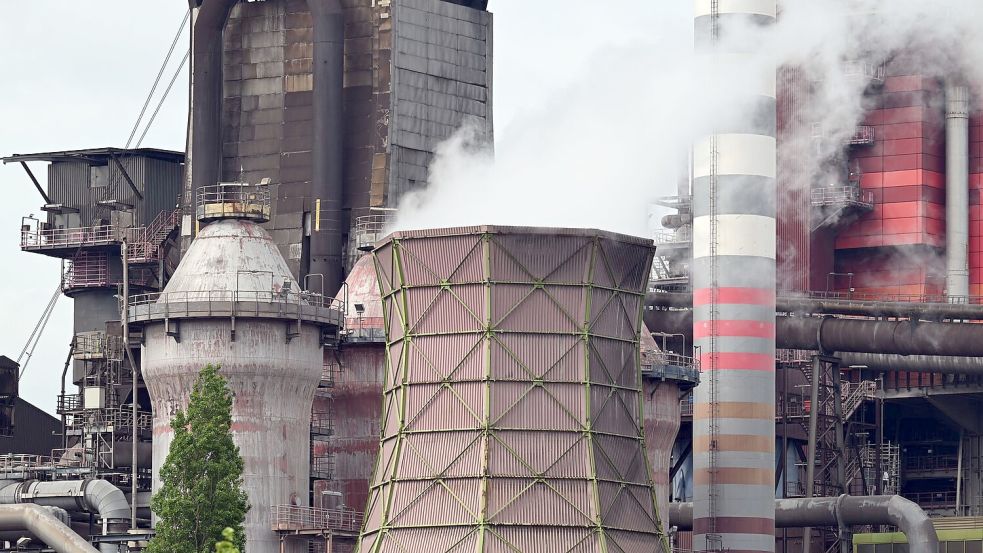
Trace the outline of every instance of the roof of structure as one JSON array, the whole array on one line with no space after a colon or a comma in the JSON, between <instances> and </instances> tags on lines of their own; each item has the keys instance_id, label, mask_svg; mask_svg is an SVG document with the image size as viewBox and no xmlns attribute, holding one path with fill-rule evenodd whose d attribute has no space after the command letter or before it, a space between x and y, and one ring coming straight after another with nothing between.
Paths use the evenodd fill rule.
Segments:
<instances>
[{"instance_id":1,"label":"roof of structure","mask_svg":"<svg viewBox=\"0 0 983 553\"><path fill-rule=\"evenodd\" d=\"M52 162L63 161L85 161L101 163L113 156L141 156L175 162L183 162L185 158L184 152L152 148L123 149L119 148L106 147L100 148L21 154L14 154L0 159L5 163L15 162L44 161Z\"/></svg>"}]
</instances>

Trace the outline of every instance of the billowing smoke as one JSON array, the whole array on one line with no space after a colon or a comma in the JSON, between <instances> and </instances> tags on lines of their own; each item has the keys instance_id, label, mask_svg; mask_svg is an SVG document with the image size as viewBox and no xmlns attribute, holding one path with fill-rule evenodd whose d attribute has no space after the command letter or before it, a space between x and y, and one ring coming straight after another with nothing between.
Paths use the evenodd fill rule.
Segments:
<instances>
[{"instance_id":1,"label":"billowing smoke","mask_svg":"<svg viewBox=\"0 0 983 553\"><path fill-rule=\"evenodd\" d=\"M633 23L652 27L651 38L598 52L586 66L583 77L541 105L528 107L522 119L499 132L494 150L481 140L483 133L468 125L440 147L426 188L403 198L395 225L398 229L479 224L508 224L592 227L647 236L658 224L649 207L655 198L675 194L677 180L686 170L686 152L694 138L713 129L726 129L734 119L747 116L749 106L738 105L734 92L751 83L758 68L781 66L796 68L798 84L809 99L797 113L796 135L784 137L803 174L813 175L798 185L811 186L840 178L828 168L871 106L864 96L867 68L896 62L900 51L911 73L940 78L961 74L974 82L983 81L983 37L972 28L983 18L983 3L978 0L789 0L782 2L779 23L768 30L722 28L721 41L734 41L742 50L755 41L759 60L739 65L717 64L693 52L692 11L689 2L666 2L662 18Z\"/></svg>"}]
</instances>

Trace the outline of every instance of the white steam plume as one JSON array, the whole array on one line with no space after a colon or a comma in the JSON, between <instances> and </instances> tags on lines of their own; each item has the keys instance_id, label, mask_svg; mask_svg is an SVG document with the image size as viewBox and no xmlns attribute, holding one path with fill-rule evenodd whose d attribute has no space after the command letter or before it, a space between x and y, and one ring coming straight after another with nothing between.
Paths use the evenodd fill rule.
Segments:
<instances>
[{"instance_id":1,"label":"white steam plume","mask_svg":"<svg viewBox=\"0 0 983 553\"><path fill-rule=\"evenodd\" d=\"M582 78L543 105L529 107L522 120L501 132L493 154L473 127L467 126L439 147L426 188L403 197L394 227L399 229L484 224L590 227L647 236L653 228L649 206L656 197L675 194L678 177L685 169L685 153L694 138L747 116L747 107L739 104L733 91L744 88L757 68L750 66L724 68L712 73L707 59L693 54L692 11L688 2L670 2L663 19L651 21L652 38L605 50L591 60ZM906 49L912 73L943 77L961 74L974 82L983 81L983 36L973 29L983 21L983 3L978 0L789 0L782 2L779 22L769 30L724 28L725 41L761 41L759 67L796 66L812 97L798 113L800 135L787 138L803 172L823 179L824 162L854 133L868 108L862 94L867 82L844 75L844 64L860 61L879 66ZM820 122L827 140L820 146L811 140L812 122Z\"/></svg>"}]
</instances>

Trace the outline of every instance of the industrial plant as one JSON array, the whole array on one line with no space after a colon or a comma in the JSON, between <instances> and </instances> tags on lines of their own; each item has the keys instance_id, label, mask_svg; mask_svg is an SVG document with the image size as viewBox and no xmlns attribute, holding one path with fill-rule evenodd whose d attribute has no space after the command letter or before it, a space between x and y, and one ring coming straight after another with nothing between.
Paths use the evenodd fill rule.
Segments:
<instances>
[{"instance_id":1,"label":"industrial plant","mask_svg":"<svg viewBox=\"0 0 983 553\"><path fill-rule=\"evenodd\" d=\"M653 183L661 225L646 237L612 232L586 219L579 229L479 220L458 227L402 228L403 199L426 188L441 145L466 125L490 142L493 134L493 19L488 0L191 0L187 151L80 144L77 150L1 154L24 169L23 193L37 194L42 214L20 220L20 249L61 260L61 293L74 301L73 338L61 366L32 367L60 383L55 419L19 398L19 363L0 355L0 551L135 553L151 544L160 515L149 508L174 436L172 417L187 407L199 371L217 365L233 397L231 434L244 462L246 553L725 552L983 553L983 107L983 91L970 75L894 46L889 56L842 57L824 78L762 50L785 14L776 0L695 0L695 56L720 75L735 71L743 77L717 83L735 112L696 132L677 183ZM832 80L858 110L847 129L817 108Z\"/></svg>"}]
</instances>

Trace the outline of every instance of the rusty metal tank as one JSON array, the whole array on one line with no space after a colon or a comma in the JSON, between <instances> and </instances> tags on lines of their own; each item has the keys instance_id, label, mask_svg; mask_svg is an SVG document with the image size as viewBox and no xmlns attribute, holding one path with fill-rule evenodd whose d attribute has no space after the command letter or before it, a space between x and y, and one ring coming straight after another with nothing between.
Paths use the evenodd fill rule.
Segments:
<instances>
[{"instance_id":1,"label":"rusty metal tank","mask_svg":"<svg viewBox=\"0 0 983 553\"><path fill-rule=\"evenodd\" d=\"M639 354L642 300L653 252L652 241L594 230L480 226L395 233L373 251L381 288L387 342L381 446L366 510L366 522L356 551L602 551L649 552L665 542L644 449Z\"/></svg>"},{"instance_id":2,"label":"rusty metal tank","mask_svg":"<svg viewBox=\"0 0 983 553\"><path fill-rule=\"evenodd\" d=\"M643 421L646 451L660 514L668 512L669 505L673 446L681 425L681 398L699 382L699 373L693 358L675 354L657 342L644 324L641 339L641 357L644 398ZM662 520L664 530L668 530L668 522L664 516Z\"/></svg>"},{"instance_id":3,"label":"rusty metal tank","mask_svg":"<svg viewBox=\"0 0 983 553\"><path fill-rule=\"evenodd\" d=\"M329 459L332 469L328 475L329 481L315 484L315 506L327 495L321 493L322 489L341 493L341 500L344 505L357 511L364 511L368 495L369 485L379 448L380 422L382 403L382 376L385 364L385 343L382 304L372 255L363 255L351 269L342 288L345 299L345 336L342 347L337 351L325 350L325 366L330 368L333 378L333 385L329 395L315 395L314 412L329 412L332 420L332 433L330 439L313 443L314 460Z\"/></svg>"},{"instance_id":4,"label":"rusty metal tank","mask_svg":"<svg viewBox=\"0 0 983 553\"><path fill-rule=\"evenodd\" d=\"M309 433L312 397L321 376L322 348L334 343L343 314L329 299L300 290L280 252L266 231L257 224L270 215L261 190L258 195L239 185L222 185L203 189L199 214L205 223L163 293L133 297L129 313L131 325L143 326L143 374L154 408L153 474L155 491L159 486L159 470L166 457L173 435L169 423L176 410L186 408L198 372L207 364L218 365L234 397L232 415L232 436L244 460L244 486L251 507L245 522L247 550L253 553L281 552L278 536L270 530L270 507L281 504L308 505L309 490ZM302 546L287 544L288 552Z\"/></svg>"}]
</instances>

